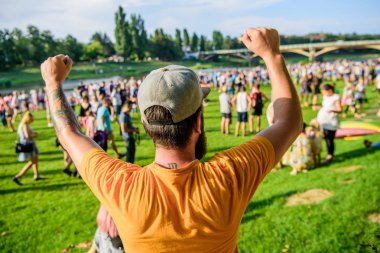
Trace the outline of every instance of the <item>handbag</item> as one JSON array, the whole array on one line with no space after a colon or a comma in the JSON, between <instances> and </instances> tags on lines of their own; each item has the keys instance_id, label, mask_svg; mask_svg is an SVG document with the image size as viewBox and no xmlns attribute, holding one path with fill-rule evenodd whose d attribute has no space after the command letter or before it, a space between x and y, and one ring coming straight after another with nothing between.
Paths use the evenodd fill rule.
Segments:
<instances>
[{"instance_id":1,"label":"handbag","mask_svg":"<svg viewBox=\"0 0 380 253\"><path fill-rule=\"evenodd\" d=\"M18 153L24 152L27 153L32 152L34 147L33 148L33 143L22 144L18 142L18 143L15 144L15 152Z\"/></svg>"}]
</instances>

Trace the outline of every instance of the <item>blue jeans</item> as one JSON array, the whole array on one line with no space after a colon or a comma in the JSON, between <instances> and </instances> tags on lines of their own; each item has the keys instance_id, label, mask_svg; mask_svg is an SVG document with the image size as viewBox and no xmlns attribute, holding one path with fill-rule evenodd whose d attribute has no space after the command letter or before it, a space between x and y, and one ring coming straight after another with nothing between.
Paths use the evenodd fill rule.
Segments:
<instances>
[{"instance_id":1,"label":"blue jeans","mask_svg":"<svg viewBox=\"0 0 380 253\"><path fill-rule=\"evenodd\" d=\"M133 163L134 163L135 157L135 150L136 152L135 143L135 139L130 137L124 137L124 135L123 134L123 138L125 142L126 146L126 162Z\"/></svg>"}]
</instances>

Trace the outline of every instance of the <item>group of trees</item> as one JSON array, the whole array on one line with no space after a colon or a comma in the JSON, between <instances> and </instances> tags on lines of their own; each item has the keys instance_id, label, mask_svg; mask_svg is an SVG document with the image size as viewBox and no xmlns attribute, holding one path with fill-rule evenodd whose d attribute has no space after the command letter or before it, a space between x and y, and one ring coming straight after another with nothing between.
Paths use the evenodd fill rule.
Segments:
<instances>
[{"instance_id":1,"label":"group of trees","mask_svg":"<svg viewBox=\"0 0 380 253\"><path fill-rule=\"evenodd\" d=\"M186 53L211 50L243 48L237 37L225 36L219 31L213 31L211 41L205 36L194 33L190 35L187 29L176 29L174 37L171 34L165 33L163 29L157 29L150 35L146 32L144 21L140 15L131 14L128 18L122 7L120 6L115 14L115 20L114 41L105 33L95 32L91 38L89 43L83 43L78 41L75 37L68 35L62 39L56 39L50 31L41 31L35 26L29 25L24 34L20 29L16 28L11 31L7 29L0 30L0 70L10 69L16 66L39 65L46 57L61 53L70 55L76 61L87 61L117 55L123 57L124 60L143 60L148 57L157 58L164 60L177 60L182 58ZM281 44L291 44L342 40L379 39L380 35L335 34L310 34L306 36L280 36Z\"/></svg>"}]
</instances>

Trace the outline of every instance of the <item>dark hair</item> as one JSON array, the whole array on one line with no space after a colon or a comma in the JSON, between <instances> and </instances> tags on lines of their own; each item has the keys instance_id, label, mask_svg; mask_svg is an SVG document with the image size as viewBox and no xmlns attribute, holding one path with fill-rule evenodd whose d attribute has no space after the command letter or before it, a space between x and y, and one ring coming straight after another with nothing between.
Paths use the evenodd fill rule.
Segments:
<instances>
[{"instance_id":1,"label":"dark hair","mask_svg":"<svg viewBox=\"0 0 380 253\"><path fill-rule=\"evenodd\" d=\"M334 91L334 86L330 84L324 84L323 86L323 90L329 90Z\"/></svg>"},{"instance_id":2,"label":"dark hair","mask_svg":"<svg viewBox=\"0 0 380 253\"><path fill-rule=\"evenodd\" d=\"M145 130L148 134L153 140L156 145L158 144L168 148L184 148L188 143L190 139L192 132L196 125L198 115L201 110L200 106L195 113L189 117L177 123L173 123L172 117L170 111L163 107L155 105L148 108L144 111L146 118L148 122L165 122L165 125L154 125L143 122L143 126Z\"/></svg>"}]
</instances>

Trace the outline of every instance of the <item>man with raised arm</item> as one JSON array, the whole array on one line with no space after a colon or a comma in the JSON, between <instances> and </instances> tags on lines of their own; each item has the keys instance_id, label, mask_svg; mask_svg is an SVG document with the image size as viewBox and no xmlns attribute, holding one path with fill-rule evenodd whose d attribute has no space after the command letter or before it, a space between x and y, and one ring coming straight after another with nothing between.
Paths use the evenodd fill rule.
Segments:
<instances>
[{"instance_id":1,"label":"man with raised arm","mask_svg":"<svg viewBox=\"0 0 380 253\"><path fill-rule=\"evenodd\" d=\"M108 210L114 219L126 252L237 252L238 229L244 212L259 184L278 161L298 135L302 125L302 118L298 98L279 50L279 36L276 30L263 28L245 30L242 40L247 48L263 58L267 66L272 84L272 96L274 112L274 124L257 135L251 140L234 148L219 153L206 162L198 161L205 153L205 136L203 128L202 99L209 91L200 87L197 75L190 69L180 66L168 66L151 72L141 85L138 96L138 101L144 128L155 144L155 159L152 164L142 167L113 158L103 151L90 139L83 135L72 111L63 93L62 84L71 69L72 62L69 57L61 55L47 59L41 66L42 75L46 83L51 111L57 134L62 145L69 153L80 172L81 176L96 196Z\"/></svg>"}]
</instances>

